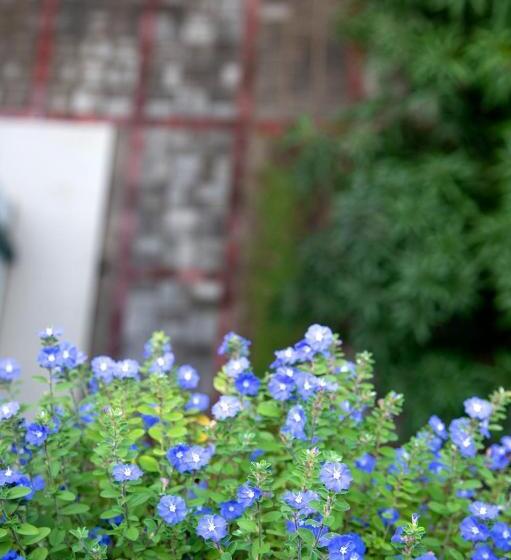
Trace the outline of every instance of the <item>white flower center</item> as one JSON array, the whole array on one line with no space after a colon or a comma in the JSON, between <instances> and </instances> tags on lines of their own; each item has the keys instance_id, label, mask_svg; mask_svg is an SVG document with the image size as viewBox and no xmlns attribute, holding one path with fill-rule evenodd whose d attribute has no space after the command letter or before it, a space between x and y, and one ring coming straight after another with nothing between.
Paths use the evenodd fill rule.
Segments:
<instances>
[{"instance_id":1,"label":"white flower center","mask_svg":"<svg viewBox=\"0 0 511 560\"><path fill-rule=\"evenodd\" d=\"M196 453L192 453L192 460L195 464L196 463L200 462L200 455Z\"/></svg>"},{"instance_id":2,"label":"white flower center","mask_svg":"<svg viewBox=\"0 0 511 560\"><path fill-rule=\"evenodd\" d=\"M41 435L43 435L41 431L36 431L38 432L35 432L36 437L39 438L43 436Z\"/></svg>"},{"instance_id":3,"label":"white flower center","mask_svg":"<svg viewBox=\"0 0 511 560\"><path fill-rule=\"evenodd\" d=\"M64 359L65 359L69 358L70 354L69 355L69 351L66 350L62 352L64 353L62 354Z\"/></svg>"},{"instance_id":4,"label":"white flower center","mask_svg":"<svg viewBox=\"0 0 511 560\"><path fill-rule=\"evenodd\" d=\"M462 444L465 448L470 446L471 444L471 440L468 436L467 438L463 440Z\"/></svg>"},{"instance_id":5,"label":"white flower center","mask_svg":"<svg viewBox=\"0 0 511 560\"><path fill-rule=\"evenodd\" d=\"M164 361L163 357L161 357L157 359L157 364L161 367L163 367L165 363L165 359Z\"/></svg>"},{"instance_id":6,"label":"white flower center","mask_svg":"<svg viewBox=\"0 0 511 560\"><path fill-rule=\"evenodd\" d=\"M9 466L5 471L5 476L7 477L11 477L13 473L13 472Z\"/></svg>"},{"instance_id":7,"label":"white flower center","mask_svg":"<svg viewBox=\"0 0 511 560\"><path fill-rule=\"evenodd\" d=\"M249 490L247 494L250 499L254 497L255 494L254 493L252 490Z\"/></svg>"},{"instance_id":8,"label":"white flower center","mask_svg":"<svg viewBox=\"0 0 511 560\"><path fill-rule=\"evenodd\" d=\"M187 371L186 371L184 375L185 380L189 380L193 377L192 376L191 372Z\"/></svg>"},{"instance_id":9,"label":"white flower center","mask_svg":"<svg viewBox=\"0 0 511 560\"><path fill-rule=\"evenodd\" d=\"M183 452L180 451L176 453L176 457L178 458L182 458L183 456Z\"/></svg>"},{"instance_id":10,"label":"white flower center","mask_svg":"<svg viewBox=\"0 0 511 560\"><path fill-rule=\"evenodd\" d=\"M125 363L124 363L121 368L123 372L128 372L129 370L129 364Z\"/></svg>"},{"instance_id":11,"label":"white flower center","mask_svg":"<svg viewBox=\"0 0 511 560\"><path fill-rule=\"evenodd\" d=\"M13 371L13 367L11 363L7 363L9 364L6 364L5 369L7 373L11 373Z\"/></svg>"},{"instance_id":12,"label":"white flower center","mask_svg":"<svg viewBox=\"0 0 511 560\"><path fill-rule=\"evenodd\" d=\"M502 537L506 539L509 538L510 534L509 531L505 530L504 532L503 530Z\"/></svg>"},{"instance_id":13,"label":"white flower center","mask_svg":"<svg viewBox=\"0 0 511 560\"><path fill-rule=\"evenodd\" d=\"M233 506L229 506L228 510L232 512L233 510L234 512L234 507Z\"/></svg>"},{"instance_id":14,"label":"white flower center","mask_svg":"<svg viewBox=\"0 0 511 560\"><path fill-rule=\"evenodd\" d=\"M303 500L303 496L300 494L298 494L295 498L295 502L299 504L301 504Z\"/></svg>"},{"instance_id":15,"label":"white flower center","mask_svg":"<svg viewBox=\"0 0 511 560\"><path fill-rule=\"evenodd\" d=\"M100 370L102 371L106 371L107 369L107 364L105 362L101 362L100 366L99 367Z\"/></svg>"},{"instance_id":16,"label":"white flower center","mask_svg":"<svg viewBox=\"0 0 511 560\"><path fill-rule=\"evenodd\" d=\"M279 383L279 388L282 392L283 391L286 389L286 385L282 383L280 385Z\"/></svg>"},{"instance_id":17,"label":"white flower center","mask_svg":"<svg viewBox=\"0 0 511 560\"><path fill-rule=\"evenodd\" d=\"M301 416L297 413L296 412L293 416L293 420L296 422L301 422Z\"/></svg>"},{"instance_id":18,"label":"white flower center","mask_svg":"<svg viewBox=\"0 0 511 560\"><path fill-rule=\"evenodd\" d=\"M487 512L487 508L485 506L481 506L480 509L480 513L481 515L485 515Z\"/></svg>"},{"instance_id":19,"label":"white flower center","mask_svg":"<svg viewBox=\"0 0 511 560\"><path fill-rule=\"evenodd\" d=\"M169 507L169 511L173 513L176 512L176 505L174 504L170 504Z\"/></svg>"},{"instance_id":20,"label":"white flower center","mask_svg":"<svg viewBox=\"0 0 511 560\"><path fill-rule=\"evenodd\" d=\"M471 528L471 532L475 535L479 533L479 529L475 526Z\"/></svg>"},{"instance_id":21,"label":"white flower center","mask_svg":"<svg viewBox=\"0 0 511 560\"><path fill-rule=\"evenodd\" d=\"M307 380L304 384L304 389L307 390L311 389L312 386L311 385Z\"/></svg>"},{"instance_id":22,"label":"white flower center","mask_svg":"<svg viewBox=\"0 0 511 560\"><path fill-rule=\"evenodd\" d=\"M54 354L50 354L48 357L48 359L50 362L54 362L55 361L55 357Z\"/></svg>"},{"instance_id":23,"label":"white flower center","mask_svg":"<svg viewBox=\"0 0 511 560\"><path fill-rule=\"evenodd\" d=\"M482 405L479 403L475 403L473 406L474 411L476 412L480 412L482 409Z\"/></svg>"},{"instance_id":24,"label":"white flower center","mask_svg":"<svg viewBox=\"0 0 511 560\"><path fill-rule=\"evenodd\" d=\"M2 409L3 414L7 415L10 411L10 409L8 405L4 405L3 404Z\"/></svg>"},{"instance_id":25,"label":"white flower center","mask_svg":"<svg viewBox=\"0 0 511 560\"><path fill-rule=\"evenodd\" d=\"M225 402L221 402L220 404L220 408L224 411L228 411L229 409L229 405Z\"/></svg>"},{"instance_id":26,"label":"white flower center","mask_svg":"<svg viewBox=\"0 0 511 560\"><path fill-rule=\"evenodd\" d=\"M208 524L208 529L210 532L214 532L216 528L214 523L213 521L209 521Z\"/></svg>"},{"instance_id":27,"label":"white flower center","mask_svg":"<svg viewBox=\"0 0 511 560\"><path fill-rule=\"evenodd\" d=\"M334 468L332 475L335 480L339 480L341 477L341 472L339 470L335 469Z\"/></svg>"},{"instance_id":28,"label":"white flower center","mask_svg":"<svg viewBox=\"0 0 511 560\"><path fill-rule=\"evenodd\" d=\"M246 388L248 388L250 385L249 381L247 380L246 379L243 383L243 387Z\"/></svg>"},{"instance_id":29,"label":"white flower center","mask_svg":"<svg viewBox=\"0 0 511 560\"><path fill-rule=\"evenodd\" d=\"M128 467L126 467L123 472L125 476L131 476L132 472L132 469Z\"/></svg>"},{"instance_id":30,"label":"white flower center","mask_svg":"<svg viewBox=\"0 0 511 560\"><path fill-rule=\"evenodd\" d=\"M339 551L342 554L346 554L348 551L348 547L349 546L345 545L341 547Z\"/></svg>"}]
</instances>

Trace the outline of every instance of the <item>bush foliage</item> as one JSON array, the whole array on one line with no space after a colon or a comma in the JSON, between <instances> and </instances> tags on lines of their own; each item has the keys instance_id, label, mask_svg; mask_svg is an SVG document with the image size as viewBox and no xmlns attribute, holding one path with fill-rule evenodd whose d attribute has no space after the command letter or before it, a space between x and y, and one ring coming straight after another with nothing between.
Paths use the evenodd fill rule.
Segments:
<instances>
[{"instance_id":1,"label":"bush foliage","mask_svg":"<svg viewBox=\"0 0 511 560\"><path fill-rule=\"evenodd\" d=\"M352 560L393 558L430 560L440 558L483 560L509 556L511 549L511 509L508 496L511 437L488 447L490 432L499 432L511 394L500 388L487 400L472 398L465 402L466 416L454 420L448 428L437 416L405 445L396 449L395 419L402 407L402 396L394 392L377 399L372 382L373 360L367 352L359 354L354 363L345 359L339 339L326 327L312 325L297 345L276 352L273 364L262 380L251 372L249 341L231 332L219 349L227 361L214 382L221 395L207 417L208 397L195 391L200 377L190 365L176 367L168 337L157 332L146 346L146 361L141 365L131 359L116 362L102 355L88 363L83 355L51 329L43 331L39 364L47 373L38 379L49 387L30 421L24 418L25 408L12 399L20 369L12 358L0 361L0 377L5 396L0 405L0 556L1 560L106 559L297 559Z\"/></svg>"},{"instance_id":2,"label":"bush foliage","mask_svg":"<svg viewBox=\"0 0 511 560\"><path fill-rule=\"evenodd\" d=\"M357 347L371 347L378 362L378 380L383 388L399 389L409 394L407 416L416 428L433 408L452 416L459 398L504 382L511 372L510 338L511 330L511 249L507 238L511 225L511 78L508 55L511 50L511 3L499 0L355 0L342 12L343 33L358 42L366 52L366 70L371 87L368 99L343 114L340 126L321 133L304 120L291 137L291 145L298 148L293 170L296 185L303 192L302 215L314 232L299 241L299 271L281 293L281 307L288 316L303 320L304 316L339 325Z\"/></svg>"}]
</instances>

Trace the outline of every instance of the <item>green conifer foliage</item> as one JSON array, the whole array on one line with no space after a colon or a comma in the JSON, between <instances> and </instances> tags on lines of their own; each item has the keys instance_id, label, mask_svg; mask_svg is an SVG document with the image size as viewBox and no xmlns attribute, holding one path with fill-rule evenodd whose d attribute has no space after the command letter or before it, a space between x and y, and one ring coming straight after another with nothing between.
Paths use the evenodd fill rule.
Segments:
<instances>
[{"instance_id":1,"label":"green conifer foliage","mask_svg":"<svg viewBox=\"0 0 511 560\"><path fill-rule=\"evenodd\" d=\"M300 269L282 294L282 307L288 316L309 317L341 327L348 345L373 348L379 366L377 376L383 388L392 387L407 394L408 421L403 430L410 431L425 420L430 409L452 416L461 412L453 403L511 380L511 2L504 0L361 0L343 5L342 32L362 45L373 93L358 106L347 111L334 131L320 132L304 120L290 138L299 151L293 168L313 234L302 238L299 249Z\"/></svg>"}]
</instances>

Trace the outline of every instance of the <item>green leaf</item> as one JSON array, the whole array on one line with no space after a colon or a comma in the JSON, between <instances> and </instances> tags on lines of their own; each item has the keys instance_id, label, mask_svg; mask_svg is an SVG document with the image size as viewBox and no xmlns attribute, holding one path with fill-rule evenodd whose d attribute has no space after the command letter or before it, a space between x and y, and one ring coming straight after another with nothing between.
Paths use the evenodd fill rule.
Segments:
<instances>
[{"instance_id":1,"label":"green leaf","mask_svg":"<svg viewBox=\"0 0 511 560\"><path fill-rule=\"evenodd\" d=\"M66 506L59 511L63 515L72 515L86 513L90 508L87 504L79 503L74 503L67 506Z\"/></svg>"},{"instance_id":2,"label":"green leaf","mask_svg":"<svg viewBox=\"0 0 511 560\"><path fill-rule=\"evenodd\" d=\"M175 439L180 438L186 435L187 434L187 430L185 426L183 426L179 425L169 429L167 433L170 438Z\"/></svg>"},{"instance_id":3,"label":"green leaf","mask_svg":"<svg viewBox=\"0 0 511 560\"><path fill-rule=\"evenodd\" d=\"M117 516L122 514L122 511L120 507L113 507L101 513L100 518L101 519L109 519Z\"/></svg>"},{"instance_id":4,"label":"green leaf","mask_svg":"<svg viewBox=\"0 0 511 560\"><path fill-rule=\"evenodd\" d=\"M8 532L4 529L0 528L0 539L5 538L3 537L7 536Z\"/></svg>"},{"instance_id":5,"label":"green leaf","mask_svg":"<svg viewBox=\"0 0 511 560\"><path fill-rule=\"evenodd\" d=\"M23 535L27 535L29 536L36 535L39 533L38 528L32 525L27 523L24 523L19 526L15 528L16 533Z\"/></svg>"},{"instance_id":6,"label":"green leaf","mask_svg":"<svg viewBox=\"0 0 511 560\"><path fill-rule=\"evenodd\" d=\"M38 548L31 552L28 557L28 560L44 560L47 558L48 554L48 550L45 548Z\"/></svg>"},{"instance_id":7,"label":"green leaf","mask_svg":"<svg viewBox=\"0 0 511 560\"><path fill-rule=\"evenodd\" d=\"M145 435L145 430L141 428L137 428L137 429L131 431L128 435L128 437L131 442L135 442L136 441Z\"/></svg>"},{"instance_id":8,"label":"green leaf","mask_svg":"<svg viewBox=\"0 0 511 560\"><path fill-rule=\"evenodd\" d=\"M252 520L243 518L238 520L238 524L241 529L247 532L257 532L257 524Z\"/></svg>"},{"instance_id":9,"label":"green leaf","mask_svg":"<svg viewBox=\"0 0 511 560\"><path fill-rule=\"evenodd\" d=\"M15 486L17 487L10 488L7 493L6 498L6 499L11 500L18 499L26 496L32 492L32 489L24 486Z\"/></svg>"},{"instance_id":10,"label":"green leaf","mask_svg":"<svg viewBox=\"0 0 511 560\"><path fill-rule=\"evenodd\" d=\"M164 442L163 441L163 433L161 425L160 426L159 424L152 427L148 430L149 435L155 440L160 443Z\"/></svg>"},{"instance_id":11,"label":"green leaf","mask_svg":"<svg viewBox=\"0 0 511 560\"><path fill-rule=\"evenodd\" d=\"M131 541L135 541L138 539L139 533L138 529L134 527L131 527L124 532L124 536Z\"/></svg>"},{"instance_id":12,"label":"green leaf","mask_svg":"<svg viewBox=\"0 0 511 560\"><path fill-rule=\"evenodd\" d=\"M154 457L147 455L142 455L139 459L139 463L141 467L144 471L151 472L159 472L160 470L158 462Z\"/></svg>"},{"instance_id":13,"label":"green leaf","mask_svg":"<svg viewBox=\"0 0 511 560\"><path fill-rule=\"evenodd\" d=\"M38 534L33 536L29 536L24 539L22 541L25 546L27 546L35 544L49 535L51 531L51 529L47 527L40 527L38 530Z\"/></svg>"},{"instance_id":14,"label":"green leaf","mask_svg":"<svg viewBox=\"0 0 511 560\"><path fill-rule=\"evenodd\" d=\"M267 402L262 402L258 405L257 409L257 413L261 415L261 416L265 416L269 417L276 418L280 417L281 413L279 405L274 401L265 401Z\"/></svg>"},{"instance_id":15,"label":"green leaf","mask_svg":"<svg viewBox=\"0 0 511 560\"><path fill-rule=\"evenodd\" d=\"M66 491L62 491L57 494L57 497L59 500L71 502L75 500L77 496L73 493L69 491L65 490Z\"/></svg>"}]
</instances>

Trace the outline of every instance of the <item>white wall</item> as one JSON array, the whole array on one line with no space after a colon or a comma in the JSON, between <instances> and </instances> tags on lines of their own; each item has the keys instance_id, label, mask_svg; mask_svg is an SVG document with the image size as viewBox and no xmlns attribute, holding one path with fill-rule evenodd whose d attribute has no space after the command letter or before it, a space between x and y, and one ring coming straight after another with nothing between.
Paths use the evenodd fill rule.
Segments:
<instances>
[{"instance_id":1,"label":"white wall","mask_svg":"<svg viewBox=\"0 0 511 560\"><path fill-rule=\"evenodd\" d=\"M33 119L27 120L0 119L0 186L14 206L14 242L17 258L9 274L6 294L0 314L0 356L9 356L18 359L22 366L24 380L20 399L33 402L40 394L41 386L30 380L32 374L41 373L35 361L39 345L37 332L49 325L63 328L67 339L87 350L90 337L92 315L96 298L96 285L114 146L114 130L110 125L51 122Z\"/></svg>"}]
</instances>

